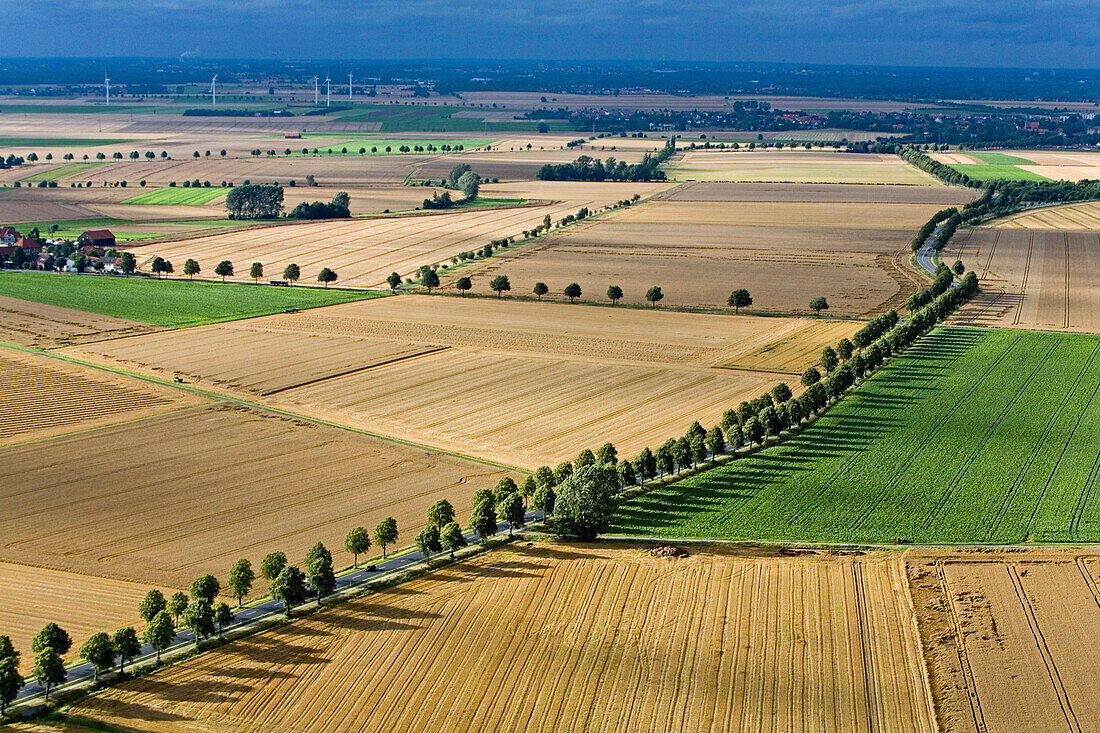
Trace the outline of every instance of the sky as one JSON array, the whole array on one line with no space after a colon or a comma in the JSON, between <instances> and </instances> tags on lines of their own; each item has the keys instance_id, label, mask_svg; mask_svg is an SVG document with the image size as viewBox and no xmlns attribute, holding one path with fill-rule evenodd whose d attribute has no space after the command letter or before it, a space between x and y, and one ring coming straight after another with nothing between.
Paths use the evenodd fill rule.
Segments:
<instances>
[{"instance_id":1,"label":"sky","mask_svg":"<svg viewBox=\"0 0 1100 733\"><path fill-rule=\"evenodd\" d=\"M424 59L441 58L584 60L751 61L839 64L1069 68L1100 67L1100 8L1096 0L649 0L330 0L0 0L0 17L15 34L20 55L67 57L176 56L187 53L209 58L318 59Z\"/></svg>"}]
</instances>

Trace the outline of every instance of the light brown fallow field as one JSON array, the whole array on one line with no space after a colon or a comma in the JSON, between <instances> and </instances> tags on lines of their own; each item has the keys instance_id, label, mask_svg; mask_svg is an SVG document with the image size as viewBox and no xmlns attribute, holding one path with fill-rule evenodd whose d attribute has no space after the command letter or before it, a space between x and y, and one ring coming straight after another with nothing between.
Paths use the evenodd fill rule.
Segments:
<instances>
[{"instance_id":1,"label":"light brown fallow field","mask_svg":"<svg viewBox=\"0 0 1100 733\"><path fill-rule=\"evenodd\" d=\"M975 270L982 284L982 292L954 315L953 322L973 325L1002 326L1096 333L1100 331L1100 265L1095 256L1100 244L1100 232L996 229L975 228L961 230L950 242L941 258L949 263L960 258L967 267Z\"/></svg>"},{"instance_id":2,"label":"light brown fallow field","mask_svg":"<svg viewBox=\"0 0 1100 733\"><path fill-rule=\"evenodd\" d=\"M989 227L1005 229L1050 230L1083 231L1100 231L1100 202L1086 202L1039 208L1019 213L990 222Z\"/></svg>"},{"instance_id":3,"label":"light brown fallow field","mask_svg":"<svg viewBox=\"0 0 1100 733\"><path fill-rule=\"evenodd\" d=\"M659 305L729 310L726 301L732 289L747 288L755 299L750 311L778 313L809 313L808 302L819 295L829 298L830 314L854 316L876 315L889 307L899 307L910 294L926 283L908 269L909 243L915 230L943 205L935 203L839 203L835 201L691 201L672 198L622 210L580 224L448 275L443 284L451 288L459 276L470 275L475 292L488 292L488 282L498 274L508 275L514 292L530 294L536 281L548 284L553 299L564 300L563 290L571 281L581 285L584 300L605 302L608 285L621 285L627 303L646 305L645 295L650 286L660 285L665 297Z\"/></svg>"},{"instance_id":4,"label":"light brown fallow field","mask_svg":"<svg viewBox=\"0 0 1100 733\"><path fill-rule=\"evenodd\" d=\"M155 326L119 318L8 297L0 295L0 340L27 346L46 348L68 345L159 330Z\"/></svg>"},{"instance_id":5,"label":"light brown fallow field","mask_svg":"<svg viewBox=\"0 0 1100 733\"><path fill-rule=\"evenodd\" d=\"M187 381L242 392L275 406L422 444L528 468L558 462L611 439L624 455L664 442L698 419L708 426L717 422L723 411L784 381L797 388L799 374L818 359L822 348L859 329L860 322L703 314L473 298L405 296L101 343L77 350L80 355L167 377L182 375Z\"/></svg>"},{"instance_id":6,"label":"light brown fallow field","mask_svg":"<svg viewBox=\"0 0 1100 733\"><path fill-rule=\"evenodd\" d=\"M923 552L909 557L908 570L941 730L962 733L1046 733L1095 730L1100 716L1100 699L1094 671L1100 663L1096 630L1100 624L1100 556L1077 550L1044 550L1012 553L995 552L982 558L960 552Z\"/></svg>"},{"instance_id":7,"label":"light brown fallow field","mask_svg":"<svg viewBox=\"0 0 1100 733\"><path fill-rule=\"evenodd\" d=\"M209 572L223 579L234 561L245 556L255 564L270 551L283 550L294 563L318 540L333 551L339 566L352 561L341 549L345 532L356 524L371 528L388 515L397 519L405 546L422 527L426 508L438 498L448 498L464 520L474 489L493 485L505 472L499 469L343 431L244 409L216 406L197 408L99 430L0 450L0 504L8 508L0 516L0 560L171 587L186 587L196 576Z\"/></svg>"},{"instance_id":8,"label":"light brown fallow field","mask_svg":"<svg viewBox=\"0 0 1100 733\"><path fill-rule=\"evenodd\" d=\"M885 557L838 558L810 553L800 557L702 550L689 558L655 559L641 550L606 547L539 545L509 548L344 605L85 699L72 712L137 731L217 730L226 733L308 733L334 730L705 731L933 731L930 704L900 561Z\"/></svg>"}]
</instances>

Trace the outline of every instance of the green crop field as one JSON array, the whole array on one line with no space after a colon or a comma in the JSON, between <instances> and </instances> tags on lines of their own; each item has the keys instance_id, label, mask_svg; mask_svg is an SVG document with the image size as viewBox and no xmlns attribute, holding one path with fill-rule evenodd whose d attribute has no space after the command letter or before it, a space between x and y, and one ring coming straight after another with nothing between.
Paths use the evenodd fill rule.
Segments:
<instances>
[{"instance_id":1,"label":"green crop field","mask_svg":"<svg viewBox=\"0 0 1100 733\"><path fill-rule=\"evenodd\" d=\"M132 139L81 138L49 138L27 137L0 137L0 147L92 147L134 142Z\"/></svg>"},{"instance_id":2,"label":"green crop field","mask_svg":"<svg viewBox=\"0 0 1100 733\"><path fill-rule=\"evenodd\" d=\"M761 541L884 543L995 543L1100 541L1100 357L1100 336L1021 331L941 327L904 353L798 435L781 444L643 495L620 506L610 532L635 535L716 538Z\"/></svg>"},{"instance_id":3,"label":"green crop field","mask_svg":"<svg viewBox=\"0 0 1100 733\"><path fill-rule=\"evenodd\" d=\"M20 180L28 182L51 181L58 181L69 177L83 174L96 169L107 164L104 162L80 162L76 163L70 163L48 171L39 172Z\"/></svg>"},{"instance_id":4,"label":"green crop field","mask_svg":"<svg viewBox=\"0 0 1100 733\"><path fill-rule=\"evenodd\" d=\"M235 283L190 282L185 280L159 280L141 277L132 277L0 271L0 295L113 316L167 327L184 327L277 313L289 308L305 309L386 295L372 292L298 287L276 287Z\"/></svg>"},{"instance_id":5,"label":"green crop field","mask_svg":"<svg viewBox=\"0 0 1100 733\"><path fill-rule=\"evenodd\" d=\"M220 187L164 187L145 191L122 201L121 203L130 204L153 205L180 205L195 206L204 204L224 195L231 189Z\"/></svg>"},{"instance_id":6,"label":"green crop field","mask_svg":"<svg viewBox=\"0 0 1100 733\"><path fill-rule=\"evenodd\" d=\"M1047 181L1052 179L1018 167L1022 165L1035 165L1035 162L1028 159L997 152L973 152L967 151L968 156L982 160L985 164L951 164L950 167L975 179L984 181L997 179L1023 181Z\"/></svg>"}]
</instances>

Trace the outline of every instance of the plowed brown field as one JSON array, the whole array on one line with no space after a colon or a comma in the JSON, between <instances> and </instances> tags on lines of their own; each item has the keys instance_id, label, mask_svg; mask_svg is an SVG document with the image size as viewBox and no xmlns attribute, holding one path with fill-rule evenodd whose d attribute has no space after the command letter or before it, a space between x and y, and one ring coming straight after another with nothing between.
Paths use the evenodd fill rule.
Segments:
<instances>
[{"instance_id":1,"label":"plowed brown field","mask_svg":"<svg viewBox=\"0 0 1100 733\"><path fill-rule=\"evenodd\" d=\"M148 586L113 579L92 577L57 570L0 562L0 632L10 636L17 650L21 651L20 668L28 674L33 662L31 639L47 622L57 623L69 633L75 644L67 658L76 658L80 644L96 631L111 631L125 625L137 625L140 620L137 610L138 604L148 590Z\"/></svg>"},{"instance_id":2,"label":"plowed brown field","mask_svg":"<svg viewBox=\"0 0 1100 733\"><path fill-rule=\"evenodd\" d=\"M164 376L184 375L188 380L262 396L270 404L415 442L531 468L571 457L582 448L612 440L625 454L662 441L697 419L714 424L725 409L784 380L795 387L799 373L818 359L823 346L855 332L859 322L702 314L483 299L405 296L101 343L79 349L79 354Z\"/></svg>"},{"instance_id":3,"label":"plowed brown field","mask_svg":"<svg viewBox=\"0 0 1100 733\"><path fill-rule=\"evenodd\" d=\"M159 330L155 326L93 313L0 296L0 340L30 346L45 348L74 344Z\"/></svg>"},{"instance_id":4,"label":"plowed brown field","mask_svg":"<svg viewBox=\"0 0 1100 733\"><path fill-rule=\"evenodd\" d=\"M292 261L301 267L303 280L312 282L322 267L330 267L338 272L341 285L370 287L382 285L393 270L405 277L422 265L443 262L462 251L478 249L494 239L521 235L524 230L534 228L547 215L556 221L584 206L595 208L624 197L623 189L646 195L662 188L656 184L616 185L601 189L580 183L579 198L529 207L448 212L440 214L371 219L316 222L259 228L242 232L221 233L172 242L160 242L132 247L141 268L146 268L154 256L162 256L177 264L191 257L208 269L224 258L236 263L237 279L248 280L248 263L262 261L266 271L276 277Z\"/></svg>"},{"instance_id":5,"label":"plowed brown field","mask_svg":"<svg viewBox=\"0 0 1100 733\"><path fill-rule=\"evenodd\" d=\"M538 546L507 549L331 610L83 700L73 712L138 731L215 730L223 732L469 730L574 731L932 731L933 725L901 566L896 558L784 558L704 551L686 559L659 560L633 549Z\"/></svg>"},{"instance_id":6,"label":"plowed brown field","mask_svg":"<svg viewBox=\"0 0 1100 733\"><path fill-rule=\"evenodd\" d=\"M830 313L857 316L877 314L887 307L900 306L921 281L907 270L908 244L915 230L942 204L932 203L841 203L833 201L768 201L658 200L586 222L459 271L472 278L475 292L487 292L489 279L498 274L507 275L515 292L529 293L536 282L546 282L553 298L563 300L563 288L572 281L581 285L583 299L604 302L607 287L615 283L624 289L626 303L645 304L645 293L651 285L661 286L665 296L662 305L725 309L729 291L741 287L749 289L755 299L751 310L782 313L807 312L810 299L822 294L830 300ZM443 280L449 287L459 275L454 273Z\"/></svg>"},{"instance_id":7,"label":"plowed brown field","mask_svg":"<svg viewBox=\"0 0 1100 733\"><path fill-rule=\"evenodd\" d=\"M981 558L955 553L915 556L909 560L909 571L941 730L993 733L1040 733L1095 730L1100 716L1100 700L1094 672L1100 662L1094 632L1100 622L1100 556L1072 551L1030 551L1026 553L997 553Z\"/></svg>"},{"instance_id":8,"label":"plowed brown field","mask_svg":"<svg viewBox=\"0 0 1100 733\"><path fill-rule=\"evenodd\" d=\"M202 399L105 373L86 369L32 354L0 349L0 445L29 441L59 434L86 430L104 425L141 418L200 403Z\"/></svg>"},{"instance_id":9,"label":"plowed brown field","mask_svg":"<svg viewBox=\"0 0 1100 733\"><path fill-rule=\"evenodd\" d=\"M90 574L183 588L200 573L211 572L223 578L234 560L244 556L255 562L276 548L299 560L310 545L322 540L343 564L342 540L347 530L356 524L371 527L388 515L397 519L405 544L422 525L425 510L433 500L446 496L463 515L474 489L497 482L502 470L342 431L241 409L212 407L194 409L84 434L0 450L0 515L1 559Z\"/></svg>"},{"instance_id":10,"label":"plowed brown field","mask_svg":"<svg viewBox=\"0 0 1100 733\"><path fill-rule=\"evenodd\" d=\"M991 326L1002 326L1096 333L1100 331L1100 266L1094 256L1100 244L1100 232L1062 231L1031 231L975 228L960 231L950 242L943 255L945 261L961 260L976 271L982 284L982 293L956 313L952 320L956 323Z\"/></svg>"}]
</instances>

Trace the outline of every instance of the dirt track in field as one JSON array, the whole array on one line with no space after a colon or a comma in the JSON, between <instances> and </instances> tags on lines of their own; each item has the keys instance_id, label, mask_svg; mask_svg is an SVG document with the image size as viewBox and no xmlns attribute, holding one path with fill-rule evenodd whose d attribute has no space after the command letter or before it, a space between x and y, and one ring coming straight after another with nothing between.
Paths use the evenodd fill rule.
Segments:
<instances>
[{"instance_id":1,"label":"dirt track in field","mask_svg":"<svg viewBox=\"0 0 1100 733\"><path fill-rule=\"evenodd\" d=\"M92 371L39 356L5 349L0 351L0 446L45 438L56 435L81 431L119 422L135 420L202 403L203 399L97 371Z\"/></svg>"},{"instance_id":2,"label":"dirt track in field","mask_svg":"<svg viewBox=\"0 0 1100 733\"><path fill-rule=\"evenodd\" d=\"M990 733L1040 733L1095 730L1100 713L1094 670L1100 662L1095 633L1100 619L1100 557L1087 551L1068 550L987 551L980 555L965 551L913 551L907 564L941 730Z\"/></svg>"},{"instance_id":3,"label":"dirt track in field","mask_svg":"<svg viewBox=\"0 0 1100 733\"><path fill-rule=\"evenodd\" d=\"M156 326L94 313L27 301L0 295L0 340L27 346L46 348L58 347L159 330Z\"/></svg>"},{"instance_id":4,"label":"dirt track in field","mask_svg":"<svg viewBox=\"0 0 1100 733\"><path fill-rule=\"evenodd\" d=\"M28 675L33 664L32 638L46 623L55 622L69 633L75 645L65 659L76 659L81 642L97 631L111 631L125 625L138 626L140 619L137 609L139 603L149 589L146 585L43 568L0 562L0 633L10 636L17 650L21 652L20 667L23 674Z\"/></svg>"},{"instance_id":5,"label":"dirt track in field","mask_svg":"<svg viewBox=\"0 0 1100 733\"><path fill-rule=\"evenodd\" d=\"M851 321L726 316L474 298L405 296L114 341L78 349L78 354L166 377L181 375L189 382L245 392L277 406L411 441L530 468L570 458L583 448L611 440L625 453L660 443L697 419L713 425L725 410L783 380L796 387L799 373L818 360L822 347L854 332L861 324Z\"/></svg>"},{"instance_id":6,"label":"dirt track in field","mask_svg":"<svg viewBox=\"0 0 1100 733\"><path fill-rule=\"evenodd\" d=\"M655 559L635 548L540 545L505 549L323 613L84 700L73 712L141 731L207 730L309 733L329 730L726 731L773 729L787 731L931 731L930 710L901 569L897 557L829 558L821 555L782 558L766 553L701 552L685 559Z\"/></svg>"},{"instance_id":7,"label":"dirt track in field","mask_svg":"<svg viewBox=\"0 0 1100 733\"><path fill-rule=\"evenodd\" d=\"M195 577L209 571L222 578L236 559L247 556L255 566L266 553L281 549L296 563L316 541L324 541L341 565L352 560L341 549L346 530L360 524L371 529L386 515L397 519L405 545L423 525L426 508L437 498L449 498L464 521L473 490L496 482L503 472L497 469L341 431L242 409L215 406L190 410L79 435L0 450L0 503L10 508L0 516L0 559L144 583L184 587Z\"/></svg>"},{"instance_id":8,"label":"dirt track in field","mask_svg":"<svg viewBox=\"0 0 1100 733\"><path fill-rule=\"evenodd\" d=\"M967 267L976 270L983 291L952 317L954 323L1096 333L1100 331L1100 268L1094 256L1100 244L1100 232L992 229L977 228L962 230L952 239L942 256L943 261L962 260Z\"/></svg>"}]
</instances>

